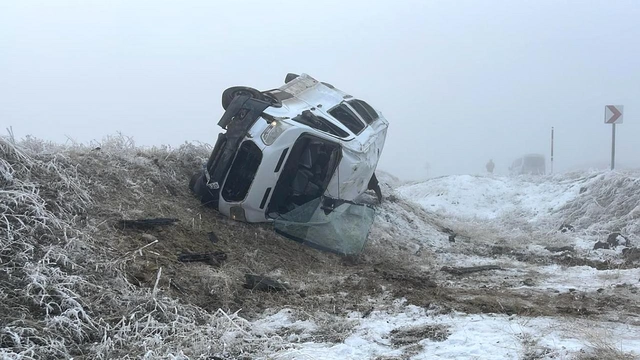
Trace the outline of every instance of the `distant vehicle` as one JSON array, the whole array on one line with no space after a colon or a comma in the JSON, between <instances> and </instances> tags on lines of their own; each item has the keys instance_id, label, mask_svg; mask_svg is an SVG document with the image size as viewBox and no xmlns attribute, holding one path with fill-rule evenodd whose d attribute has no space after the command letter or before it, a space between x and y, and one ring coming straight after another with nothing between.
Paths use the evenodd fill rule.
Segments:
<instances>
[{"instance_id":1,"label":"distant vehicle","mask_svg":"<svg viewBox=\"0 0 640 360\"><path fill-rule=\"evenodd\" d=\"M280 88L262 92L249 87L232 87L222 93L222 106L226 110L218 124L227 132L220 134L208 161L191 179L190 188L203 202L235 220L247 222L276 222L276 230L302 242L319 237L338 237L348 231L363 227L357 234L363 246L374 213L353 201L369 189L374 190L380 201L382 196L374 173L385 142L388 122L383 115L363 100L353 97L329 84L320 82L307 75L288 74ZM343 253L358 252L334 244L324 245L332 250ZM317 229L323 226L331 228L335 235L319 234ZM311 232L308 227L311 221L316 225ZM346 228L336 232L336 226ZM355 221L344 221L354 216ZM332 219L341 214L339 221Z\"/></svg>"},{"instance_id":2,"label":"distant vehicle","mask_svg":"<svg viewBox=\"0 0 640 360\"><path fill-rule=\"evenodd\" d=\"M539 175L543 175L546 173L546 169L545 156L540 154L528 154L517 159L513 162L509 168L509 173L512 175L521 175L526 174Z\"/></svg>"}]
</instances>

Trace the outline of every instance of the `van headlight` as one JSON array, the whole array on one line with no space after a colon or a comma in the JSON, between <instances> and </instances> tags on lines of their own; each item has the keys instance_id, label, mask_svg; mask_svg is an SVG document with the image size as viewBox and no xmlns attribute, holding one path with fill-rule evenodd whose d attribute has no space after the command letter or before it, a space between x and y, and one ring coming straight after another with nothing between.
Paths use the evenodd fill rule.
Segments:
<instances>
[{"instance_id":1,"label":"van headlight","mask_svg":"<svg viewBox=\"0 0 640 360\"><path fill-rule=\"evenodd\" d=\"M263 132L261 135L261 139L265 145L269 145L273 144L278 137L288 129L291 125L285 123L278 120L273 120Z\"/></svg>"}]
</instances>

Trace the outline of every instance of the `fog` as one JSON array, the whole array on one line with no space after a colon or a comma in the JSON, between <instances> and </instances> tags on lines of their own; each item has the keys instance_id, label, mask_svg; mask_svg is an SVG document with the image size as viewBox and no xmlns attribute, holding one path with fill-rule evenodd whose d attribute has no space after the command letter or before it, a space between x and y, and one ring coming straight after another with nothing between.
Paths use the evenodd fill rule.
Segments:
<instances>
[{"instance_id":1,"label":"fog","mask_svg":"<svg viewBox=\"0 0 640 360\"><path fill-rule=\"evenodd\" d=\"M407 180L450 174L481 174L490 157L496 164L496 174L506 174L508 163L526 152L549 155L551 126L555 128L555 171L595 165L608 166L611 144L611 125L604 125L604 105L624 104L624 123L617 126L617 161L620 166L640 167L640 5L635 1L320 1L20 1L0 0L0 130L11 127L16 137L33 136L62 143L99 141L106 135L122 132L144 146L167 144L177 146L187 141L214 142L219 129L216 124L222 113L220 93L229 86L246 85L265 90L281 86L287 72L307 73L368 101L385 115L390 123L386 146L378 167Z\"/></svg>"}]
</instances>

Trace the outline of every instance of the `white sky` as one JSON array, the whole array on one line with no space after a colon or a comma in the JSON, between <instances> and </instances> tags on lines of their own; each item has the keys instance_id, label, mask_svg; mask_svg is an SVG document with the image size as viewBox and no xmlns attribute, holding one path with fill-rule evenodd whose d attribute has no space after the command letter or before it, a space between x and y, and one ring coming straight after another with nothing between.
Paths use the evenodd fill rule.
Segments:
<instances>
[{"instance_id":1,"label":"white sky","mask_svg":"<svg viewBox=\"0 0 640 360\"><path fill-rule=\"evenodd\" d=\"M383 112L391 123L380 167L406 179L446 174L483 172L486 161L492 157L500 174L516 156L531 152L549 153L551 126L556 127L556 171L588 163L608 164L612 126L603 124L604 104L625 104L624 124L617 126L617 158L619 164L640 167L640 2L629 1L302 1L22 1L0 0L0 129L11 126L18 138L29 134L56 142L97 140L120 131L134 138L139 145L179 144L195 140L213 143L218 129L216 124L222 112L219 95L227 86L247 85L263 90L281 86L286 72L307 73L364 99Z\"/></svg>"}]
</instances>

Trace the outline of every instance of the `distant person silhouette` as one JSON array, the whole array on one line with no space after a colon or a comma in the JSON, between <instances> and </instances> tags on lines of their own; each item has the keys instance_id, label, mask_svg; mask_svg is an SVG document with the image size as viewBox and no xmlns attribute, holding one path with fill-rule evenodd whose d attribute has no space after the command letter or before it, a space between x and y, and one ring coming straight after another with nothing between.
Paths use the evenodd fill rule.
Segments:
<instances>
[{"instance_id":1,"label":"distant person silhouette","mask_svg":"<svg viewBox=\"0 0 640 360\"><path fill-rule=\"evenodd\" d=\"M495 165L492 160L491 158L487 164L486 163L486 168L488 172L492 174L495 167Z\"/></svg>"}]
</instances>

